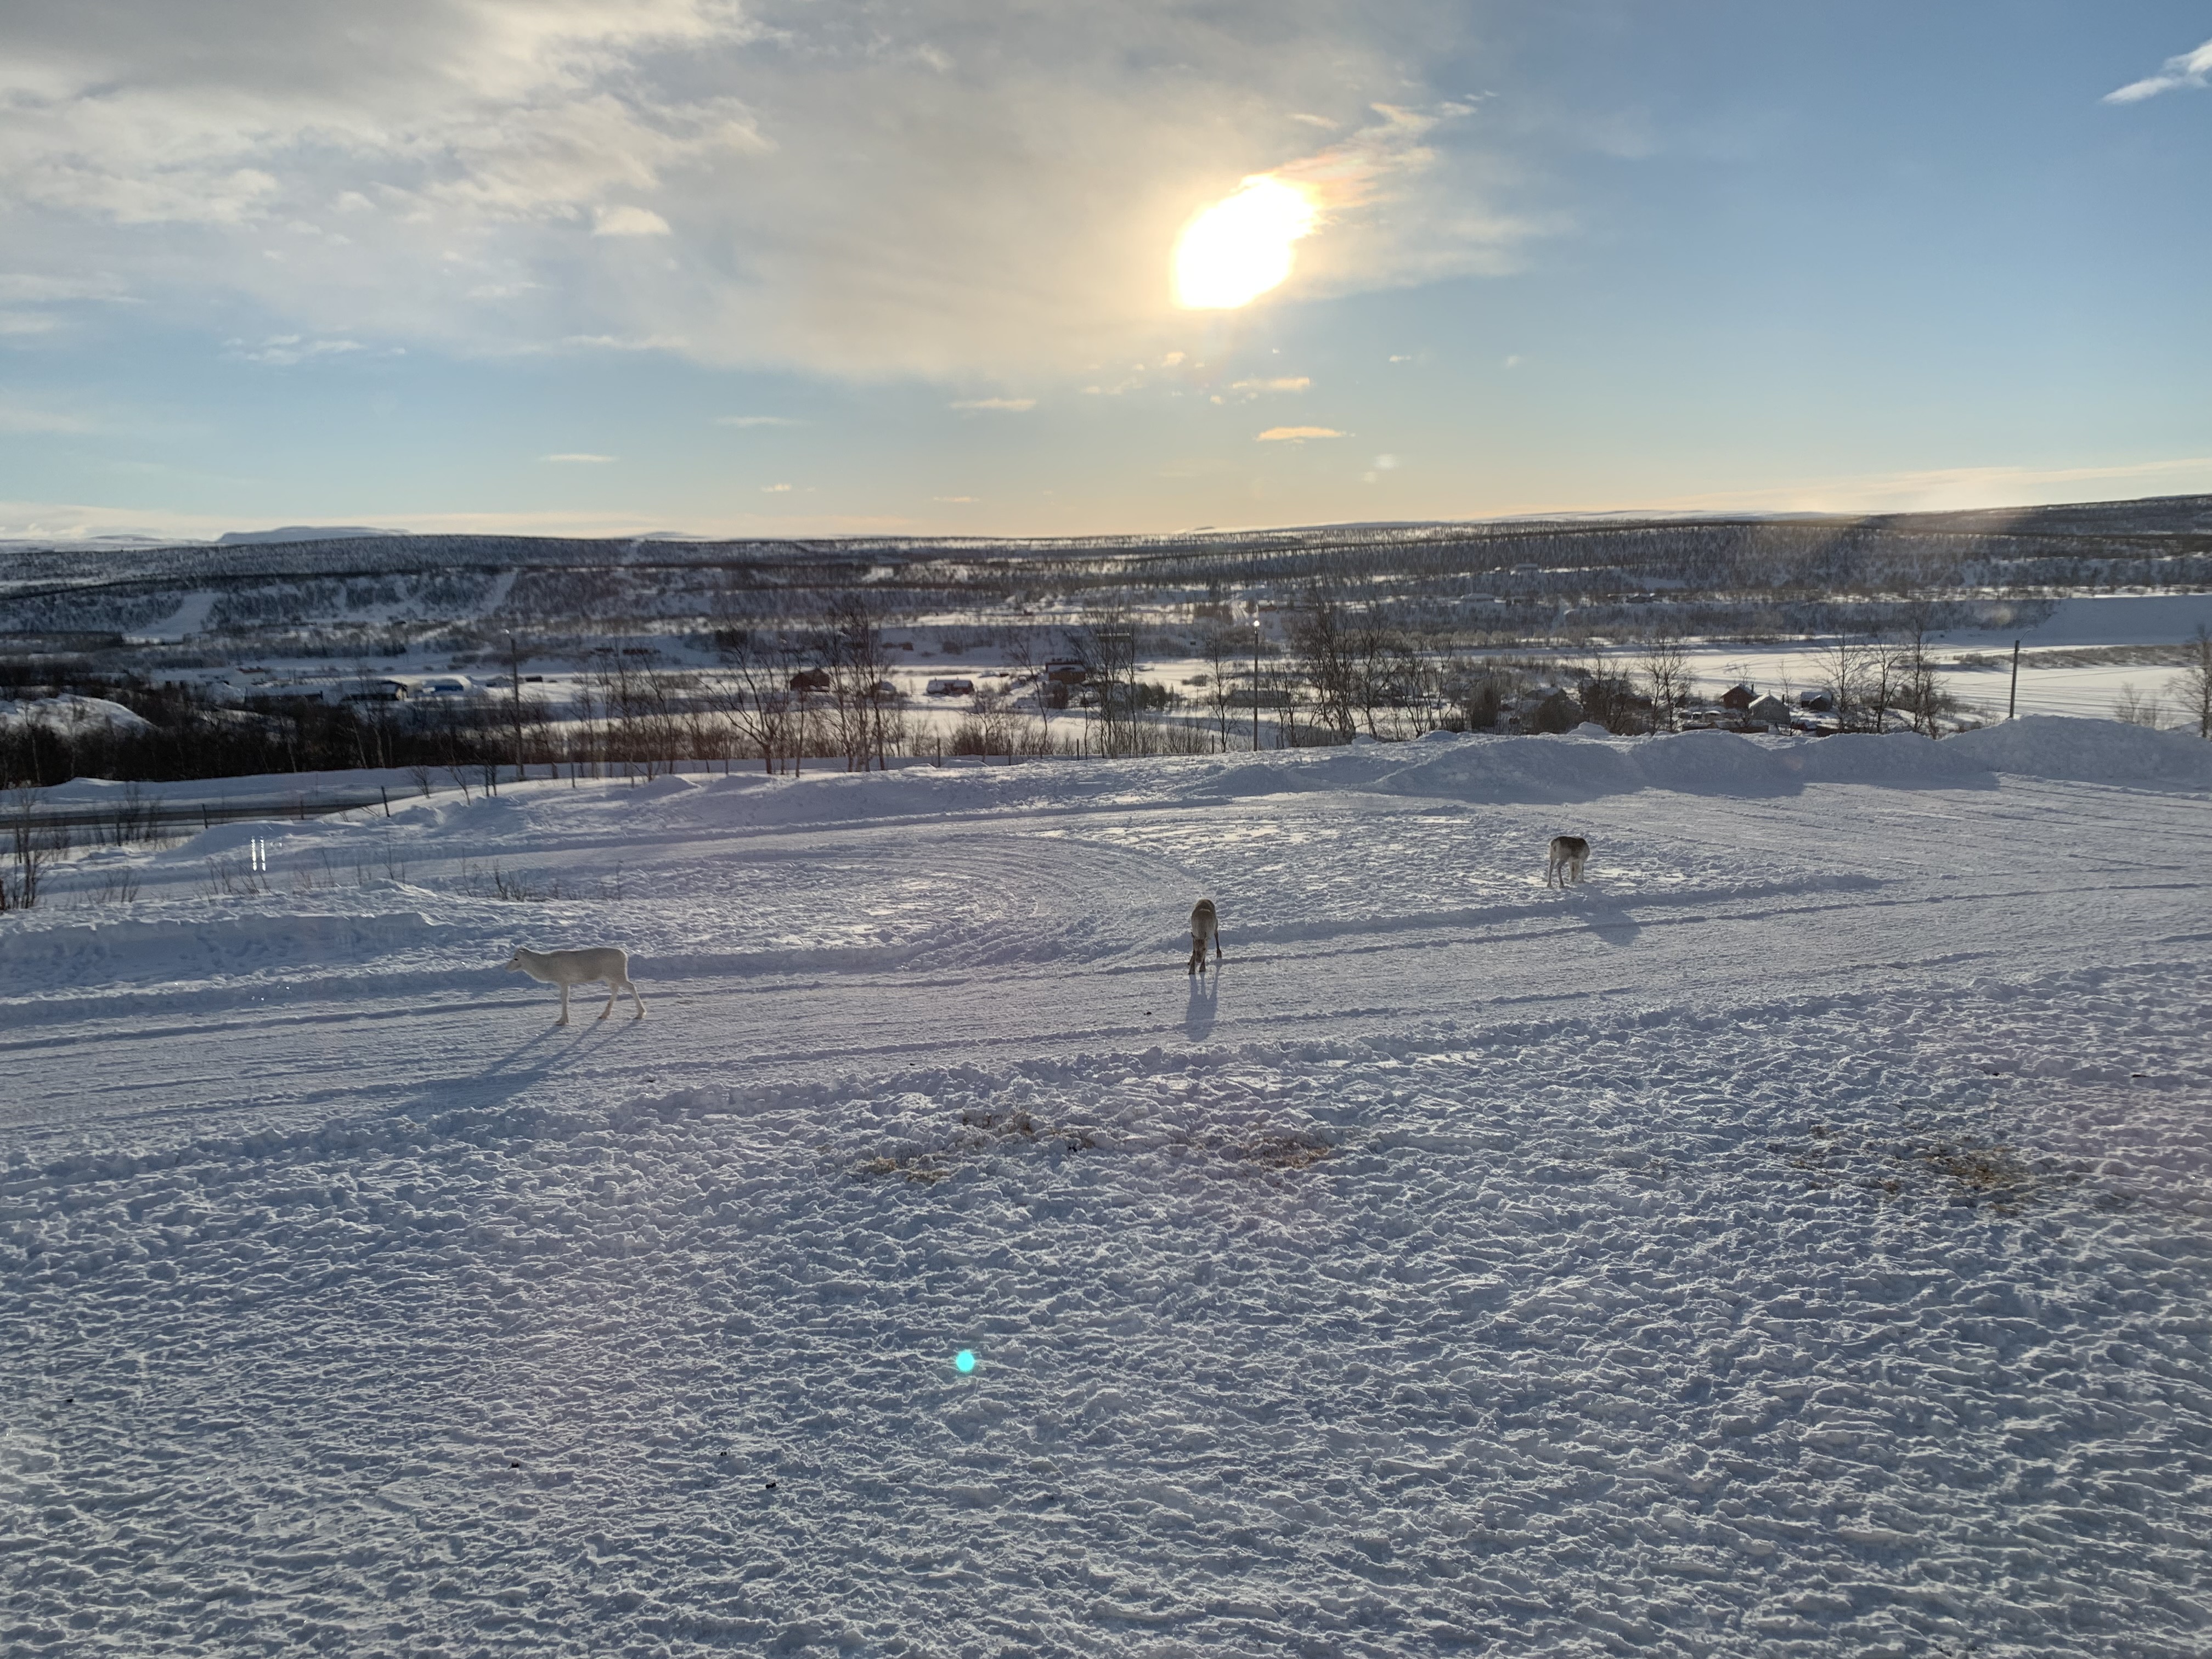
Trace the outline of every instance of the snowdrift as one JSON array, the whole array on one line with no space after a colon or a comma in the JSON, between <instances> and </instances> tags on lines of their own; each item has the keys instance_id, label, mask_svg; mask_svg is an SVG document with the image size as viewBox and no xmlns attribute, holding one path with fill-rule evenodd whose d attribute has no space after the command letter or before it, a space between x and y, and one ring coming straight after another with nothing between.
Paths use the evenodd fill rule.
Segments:
<instances>
[{"instance_id":1,"label":"snowdrift","mask_svg":"<svg viewBox=\"0 0 2212 1659\"><path fill-rule=\"evenodd\" d=\"M2212 787L2212 744L2186 733L2157 731L2114 721L2032 715L1948 738L1944 746L1992 770L2069 781L2191 787Z\"/></svg>"}]
</instances>

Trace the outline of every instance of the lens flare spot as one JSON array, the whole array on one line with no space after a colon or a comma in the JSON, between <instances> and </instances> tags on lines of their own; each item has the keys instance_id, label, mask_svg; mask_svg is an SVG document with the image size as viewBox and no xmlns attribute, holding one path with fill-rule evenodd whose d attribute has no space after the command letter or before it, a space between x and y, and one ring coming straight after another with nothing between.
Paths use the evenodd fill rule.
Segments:
<instances>
[{"instance_id":1,"label":"lens flare spot","mask_svg":"<svg viewBox=\"0 0 2212 1659\"><path fill-rule=\"evenodd\" d=\"M1319 216L1313 195L1304 187L1269 175L1255 175L1244 179L1236 192L1192 216L1177 239L1171 264L1175 303L1186 309L1230 309L1241 307L1282 283L1292 270L1292 245L1315 230Z\"/></svg>"},{"instance_id":2,"label":"lens flare spot","mask_svg":"<svg viewBox=\"0 0 2212 1659\"><path fill-rule=\"evenodd\" d=\"M958 1352L954 1358L955 1369L963 1374L972 1373L977 1366L977 1357L973 1351L964 1349Z\"/></svg>"}]
</instances>

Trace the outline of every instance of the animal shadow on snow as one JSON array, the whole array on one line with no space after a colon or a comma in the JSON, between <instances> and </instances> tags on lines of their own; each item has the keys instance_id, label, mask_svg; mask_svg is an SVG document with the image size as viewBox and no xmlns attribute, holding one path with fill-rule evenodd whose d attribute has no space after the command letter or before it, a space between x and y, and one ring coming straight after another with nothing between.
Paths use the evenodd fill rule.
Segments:
<instances>
[{"instance_id":1,"label":"animal shadow on snow","mask_svg":"<svg viewBox=\"0 0 2212 1659\"><path fill-rule=\"evenodd\" d=\"M472 1111L498 1111L532 1085L556 1072L572 1052L573 1045L556 1043L558 1030L550 1027L536 1032L472 1074L434 1079L404 1104L402 1110L443 1112L459 1109Z\"/></svg>"},{"instance_id":2,"label":"animal shadow on snow","mask_svg":"<svg viewBox=\"0 0 2212 1659\"><path fill-rule=\"evenodd\" d=\"M1218 967L1211 975L1192 975L1183 1026L1186 1037L1192 1042L1202 1042L1211 1034L1217 1018L1219 973Z\"/></svg>"},{"instance_id":3,"label":"animal shadow on snow","mask_svg":"<svg viewBox=\"0 0 2212 1659\"><path fill-rule=\"evenodd\" d=\"M1643 929L1623 905L1602 894L1589 892L1578 884L1569 891L1575 914L1589 932L1607 945L1626 946L1634 943Z\"/></svg>"}]
</instances>

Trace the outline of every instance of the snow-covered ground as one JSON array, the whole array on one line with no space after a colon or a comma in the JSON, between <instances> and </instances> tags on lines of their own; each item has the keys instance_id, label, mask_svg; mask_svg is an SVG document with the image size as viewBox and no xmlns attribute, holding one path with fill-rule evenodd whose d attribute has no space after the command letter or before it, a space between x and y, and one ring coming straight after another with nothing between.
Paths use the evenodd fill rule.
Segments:
<instances>
[{"instance_id":1,"label":"snow-covered ground","mask_svg":"<svg viewBox=\"0 0 2212 1659\"><path fill-rule=\"evenodd\" d=\"M2212 746L2107 723L2027 720L1954 738L1449 738L1267 756L519 788L321 822L224 825L162 852L95 855L134 874L140 897L0 921L0 1645L11 1653L687 1654L2202 1654L2212 1637ZM498 971L510 947L626 944L651 1015L554 1029L552 990ZM1183 974L1182 916L1201 891L1220 902L1227 963L1202 985ZM1595 846L1583 889L1542 886L1542 841L1570 830Z\"/></svg>"}]
</instances>

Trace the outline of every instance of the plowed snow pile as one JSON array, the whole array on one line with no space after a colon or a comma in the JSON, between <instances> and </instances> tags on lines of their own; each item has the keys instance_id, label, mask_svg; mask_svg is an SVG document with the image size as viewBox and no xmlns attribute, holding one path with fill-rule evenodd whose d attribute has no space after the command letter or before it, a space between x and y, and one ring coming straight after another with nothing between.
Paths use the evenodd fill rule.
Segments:
<instances>
[{"instance_id":1,"label":"plowed snow pile","mask_svg":"<svg viewBox=\"0 0 2212 1659\"><path fill-rule=\"evenodd\" d=\"M13 1654L1999 1654L2201 1655L2212 1634L2212 1089L2209 805L2179 755L2116 786L2025 774L2080 769L2069 733L1996 744L1455 741L1256 758L508 789L335 823L232 826L131 860L137 901L48 908L0 923L0 1059L12 1081L0 1162L0 1647ZM652 1015L554 1029L551 992L496 971L514 945L628 944ZM1184 975L1181 919L1200 891L1219 901L1228 962L1204 983ZM1543 839L1570 830L1594 843L1582 889L1542 886ZM252 837L270 842L268 892L234 864Z\"/></svg>"}]
</instances>

